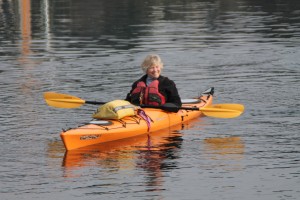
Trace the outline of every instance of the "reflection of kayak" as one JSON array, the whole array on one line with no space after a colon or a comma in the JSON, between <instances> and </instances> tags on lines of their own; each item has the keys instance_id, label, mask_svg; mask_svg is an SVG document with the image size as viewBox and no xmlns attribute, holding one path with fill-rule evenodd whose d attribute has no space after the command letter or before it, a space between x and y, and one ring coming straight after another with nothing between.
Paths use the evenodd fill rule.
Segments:
<instances>
[{"instance_id":1,"label":"reflection of kayak","mask_svg":"<svg viewBox=\"0 0 300 200\"><path fill-rule=\"evenodd\" d=\"M214 161L215 165L210 165L209 167L210 171L213 168L221 168L227 170L234 171L238 171L243 170L243 166L241 162L240 162L243 158L244 160L245 145L243 140L239 137L235 136L236 137L221 137L207 138L203 140L203 144L204 149L203 154L203 159L215 160Z\"/></svg>"},{"instance_id":2,"label":"reflection of kayak","mask_svg":"<svg viewBox=\"0 0 300 200\"><path fill-rule=\"evenodd\" d=\"M70 151L66 151L63 162L63 166L69 168L77 167L81 167L89 165L100 165L103 167L108 167L112 161L115 168L117 165L123 168L131 166L132 160L139 156L143 152L160 152L165 151L179 147L182 140L177 138L182 138L181 130L190 128L190 124L193 120L187 123L181 124L176 125L172 127L154 132L151 132L151 134L143 134L135 137L119 140L114 141L103 144L97 144L89 146L84 147Z\"/></svg>"},{"instance_id":3,"label":"reflection of kayak","mask_svg":"<svg viewBox=\"0 0 300 200\"><path fill-rule=\"evenodd\" d=\"M208 138L204 139L205 150L211 154L211 155L215 154L222 155L234 155L232 154L239 155L243 155L244 153L244 143L241 139L240 137L220 137L216 138Z\"/></svg>"},{"instance_id":4,"label":"reflection of kayak","mask_svg":"<svg viewBox=\"0 0 300 200\"><path fill-rule=\"evenodd\" d=\"M67 150L70 150L92 145L128 138L133 137L147 133L165 129L169 127L183 123L203 115L201 109L195 110L182 109L177 112L168 112L160 109L150 108L143 108L146 115L151 119L150 124L148 122L138 115L123 118L119 120L94 120L87 124L82 126L65 131L61 132L61 137L65 146ZM213 89L210 89L202 94L199 98L193 99L183 100L184 108L194 107L201 108L205 108L212 105L213 97Z\"/></svg>"}]
</instances>

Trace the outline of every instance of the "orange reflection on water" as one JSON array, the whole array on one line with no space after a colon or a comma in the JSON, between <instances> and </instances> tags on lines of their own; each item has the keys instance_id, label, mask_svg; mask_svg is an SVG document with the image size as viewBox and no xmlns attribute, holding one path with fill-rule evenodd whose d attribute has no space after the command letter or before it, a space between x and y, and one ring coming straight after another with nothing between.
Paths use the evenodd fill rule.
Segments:
<instances>
[{"instance_id":1,"label":"orange reflection on water","mask_svg":"<svg viewBox=\"0 0 300 200\"><path fill-rule=\"evenodd\" d=\"M111 167L123 169L136 167L134 161L140 157L140 152L150 151L151 152L162 151L171 148L175 148L175 146L166 146L169 142L169 137L173 137L179 133L174 132L174 127L171 129L166 129L156 132L122 140L104 143L96 145L85 147L78 149L65 152L65 156L63 162L63 166L70 169L79 167L100 165L102 167L107 168ZM114 160L114 162L106 162L106 159L110 161Z\"/></svg>"},{"instance_id":2,"label":"orange reflection on water","mask_svg":"<svg viewBox=\"0 0 300 200\"><path fill-rule=\"evenodd\" d=\"M20 58L20 62L24 62L26 60L26 56L30 55L32 53L30 48L31 46L31 39L32 41L31 34L31 0L22 0L20 2L21 27L21 34L22 42L21 47L22 57Z\"/></svg>"},{"instance_id":3,"label":"orange reflection on water","mask_svg":"<svg viewBox=\"0 0 300 200\"><path fill-rule=\"evenodd\" d=\"M214 138L208 138L204 139L203 144L204 142L204 154L205 158L211 160L215 160L215 162L211 163L210 161L210 166L206 166L206 167L211 168L221 168L223 169L232 171L233 170L242 170L242 165L240 161L244 158L245 145L243 141L240 137L216 137Z\"/></svg>"},{"instance_id":4,"label":"orange reflection on water","mask_svg":"<svg viewBox=\"0 0 300 200\"><path fill-rule=\"evenodd\" d=\"M31 16L32 18L31 11L31 0L21 0L20 2L19 0L20 12L20 28L21 32L20 51L20 56L18 59L19 62L21 67L26 70L24 74L23 72L23 77L20 78L20 81L22 81L21 85L21 89L23 93L27 94L31 94L33 90L40 86L40 84L34 76L31 71L31 69L33 69L41 63L41 61L36 60L38 59L33 59L34 52L32 50L32 23Z\"/></svg>"},{"instance_id":5,"label":"orange reflection on water","mask_svg":"<svg viewBox=\"0 0 300 200\"><path fill-rule=\"evenodd\" d=\"M244 153L244 144L240 137L227 137L221 138L208 138L204 139L205 151L211 155L211 158L219 159L236 158L242 158Z\"/></svg>"}]
</instances>

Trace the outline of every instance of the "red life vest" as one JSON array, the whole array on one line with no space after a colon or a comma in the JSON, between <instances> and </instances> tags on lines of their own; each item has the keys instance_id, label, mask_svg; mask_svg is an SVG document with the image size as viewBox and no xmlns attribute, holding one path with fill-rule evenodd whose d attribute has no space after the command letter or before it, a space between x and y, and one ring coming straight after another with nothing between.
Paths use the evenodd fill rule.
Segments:
<instances>
[{"instance_id":1,"label":"red life vest","mask_svg":"<svg viewBox=\"0 0 300 200\"><path fill-rule=\"evenodd\" d=\"M158 88L159 82L158 80L153 80L148 86L142 81L138 82L137 87L132 91L131 96L136 98L138 97L139 99L139 103L141 104L152 105L159 106L157 105L162 105L166 103L166 98L159 92ZM132 101L136 101L138 99L132 99Z\"/></svg>"}]
</instances>

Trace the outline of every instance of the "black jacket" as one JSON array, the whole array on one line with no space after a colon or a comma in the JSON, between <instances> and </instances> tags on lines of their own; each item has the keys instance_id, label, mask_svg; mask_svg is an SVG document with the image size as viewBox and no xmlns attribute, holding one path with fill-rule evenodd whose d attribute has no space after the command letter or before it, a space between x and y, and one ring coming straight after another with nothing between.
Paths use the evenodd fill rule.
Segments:
<instances>
[{"instance_id":1,"label":"black jacket","mask_svg":"<svg viewBox=\"0 0 300 200\"><path fill-rule=\"evenodd\" d=\"M182 105L180 97L178 93L178 91L174 82L168 78L163 76L159 76L159 78L157 79L159 82L158 89L161 94L165 96L166 100L166 103L173 103L180 107ZM131 94L132 92L136 87L138 83L138 82L142 81L146 83L146 81L147 75L145 75L133 83L131 91L127 95L126 100L129 101L134 104L138 104L138 102L131 102Z\"/></svg>"}]
</instances>

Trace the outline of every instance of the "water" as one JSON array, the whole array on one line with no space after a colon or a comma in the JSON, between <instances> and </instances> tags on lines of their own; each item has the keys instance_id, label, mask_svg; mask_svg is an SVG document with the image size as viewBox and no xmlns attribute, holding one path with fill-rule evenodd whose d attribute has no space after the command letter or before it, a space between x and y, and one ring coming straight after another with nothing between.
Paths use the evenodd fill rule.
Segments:
<instances>
[{"instance_id":1,"label":"water","mask_svg":"<svg viewBox=\"0 0 300 200\"><path fill-rule=\"evenodd\" d=\"M193 1L112 1L26 0L20 1L0 0L0 94L1 180L0 185L1 199L97 199L101 198L126 199L270 199L299 199L300 169L299 107L300 26L300 4L297 0L275 1L232 0L216 1L211 0ZM175 81L182 97L191 98L213 85L216 91L215 103L239 103L245 105L246 111L240 118L232 119L200 118L182 127L175 127L171 130L137 138L79 151L66 152L59 137L62 128L74 127L90 119L95 106L85 105L78 109L65 110L48 107L42 97L43 92L54 91L78 96L86 100L107 101L125 97L133 81L142 74L139 65L145 56L153 52L158 53L163 59L165 66L163 73Z\"/></svg>"}]
</instances>

